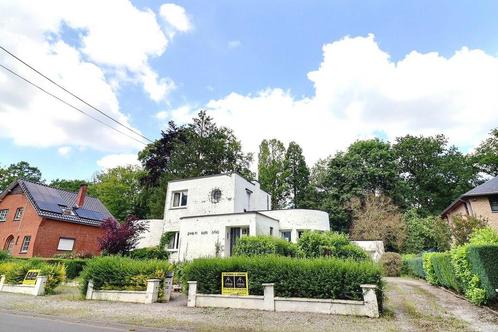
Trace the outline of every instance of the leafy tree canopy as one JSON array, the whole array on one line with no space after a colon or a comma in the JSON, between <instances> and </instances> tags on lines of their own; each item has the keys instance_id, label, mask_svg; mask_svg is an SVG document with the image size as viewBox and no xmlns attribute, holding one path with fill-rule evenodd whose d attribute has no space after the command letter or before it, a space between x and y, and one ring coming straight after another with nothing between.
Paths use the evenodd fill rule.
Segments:
<instances>
[{"instance_id":1,"label":"leafy tree canopy","mask_svg":"<svg viewBox=\"0 0 498 332\"><path fill-rule=\"evenodd\" d=\"M280 141L276 139L265 140L260 143L258 158L258 179L262 188L271 194L272 198L272 209L278 209L287 206L285 201L287 190L287 174L285 168L285 158L286 150L284 144Z\"/></svg>"},{"instance_id":2,"label":"leafy tree canopy","mask_svg":"<svg viewBox=\"0 0 498 332\"><path fill-rule=\"evenodd\" d=\"M309 189L309 182L310 172L306 164L302 149L296 142L290 142L285 155L284 166L284 170L286 177L286 186L288 191L287 195L290 202L290 207L295 208L302 208L306 206L306 201L307 192Z\"/></svg>"},{"instance_id":3,"label":"leafy tree canopy","mask_svg":"<svg viewBox=\"0 0 498 332\"><path fill-rule=\"evenodd\" d=\"M49 185L52 187L72 192L77 192L82 184L87 182L83 180L71 180L61 179L57 178L57 179L51 181Z\"/></svg>"},{"instance_id":4,"label":"leafy tree canopy","mask_svg":"<svg viewBox=\"0 0 498 332\"><path fill-rule=\"evenodd\" d=\"M474 156L477 166L481 172L485 173L493 177L498 176L498 128L494 128L490 133L489 137L480 144L477 148Z\"/></svg>"},{"instance_id":5,"label":"leafy tree canopy","mask_svg":"<svg viewBox=\"0 0 498 332\"><path fill-rule=\"evenodd\" d=\"M0 167L0 192L7 188L14 180L22 178L34 182L43 182L42 177L42 173L37 167L31 166L28 162L24 161L19 162L14 164L10 164L9 166L4 168Z\"/></svg>"}]
</instances>

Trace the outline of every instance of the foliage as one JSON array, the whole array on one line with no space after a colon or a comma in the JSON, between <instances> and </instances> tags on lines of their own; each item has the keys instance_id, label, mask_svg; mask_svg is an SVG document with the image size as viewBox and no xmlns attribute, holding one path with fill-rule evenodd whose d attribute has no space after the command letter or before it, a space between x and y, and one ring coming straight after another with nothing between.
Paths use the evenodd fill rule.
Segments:
<instances>
[{"instance_id":1,"label":"foliage","mask_svg":"<svg viewBox=\"0 0 498 332\"><path fill-rule=\"evenodd\" d=\"M435 273L434 268L432 261L432 257L437 253L432 253L428 252L430 253L425 253L422 255L423 263L423 268L425 273L425 277L426 279L430 284L437 285L437 277Z\"/></svg>"},{"instance_id":2,"label":"foliage","mask_svg":"<svg viewBox=\"0 0 498 332\"><path fill-rule=\"evenodd\" d=\"M305 161L302 149L296 142L290 142L285 155L284 166L284 171L286 175L285 179L286 181L286 187L288 191L287 195L290 200L290 208L302 208L306 206L305 199L306 201L307 192L309 188L309 179L310 173Z\"/></svg>"},{"instance_id":3,"label":"foliage","mask_svg":"<svg viewBox=\"0 0 498 332\"><path fill-rule=\"evenodd\" d=\"M71 192L78 192L82 183L86 183L87 182L83 180L73 179L75 180L61 179L57 178L57 179L51 181L49 185L49 186L63 190Z\"/></svg>"},{"instance_id":4,"label":"foliage","mask_svg":"<svg viewBox=\"0 0 498 332\"><path fill-rule=\"evenodd\" d=\"M472 268L472 272L479 277L481 288L485 290L486 296L486 302L497 298L496 288L498 290L498 244L481 244L479 245L470 245L468 248L468 260Z\"/></svg>"},{"instance_id":5,"label":"foliage","mask_svg":"<svg viewBox=\"0 0 498 332\"><path fill-rule=\"evenodd\" d=\"M382 256L379 262L382 267L383 273L385 276L392 277L399 277L401 274L402 266L403 264L401 255L397 253L391 252L387 252L382 255Z\"/></svg>"},{"instance_id":6,"label":"foliage","mask_svg":"<svg viewBox=\"0 0 498 332\"><path fill-rule=\"evenodd\" d=\"M166 232L162 234L160 239L159 246L158 244L159 249L165 250L166 247L174 236L175 236L175 232Z\"/></svg>"},{"instance_id":7,"label":"foliage","mask_svg":"<svg viewBox=\"0 0 498 332\"><path fill-rule=\"evenodd\" d=\"M469 243L472 244L478 245L479 244L498 244L498 232L492 228L490 227L485 227L483 228L479 228L473 231L470 236L469 239Z\"/></svg>"},{"instance_id":8,"label":"foliage","mask_svg":"<svg viewBox=\"0 0 498 332\"><path fill-rule=\"evenodd\" d=\"M237 256L226 258L210 258L196 259L184 267L184 283L189 280L197 281L199 293L216 294L221 294L221 272L248 272L248 286L250 295L263 295L262 283L275 283L275 295L283 297L296 297L340 299L362 299L360 284L375 284L382 288L381 277L381 271L377 264L371 261L355 262L357 261L326 258L314 259L299 259L287 257L265 255L267 256Z\"/></svg>"},{"instance_id":9,"label":"foliage","mask_svg":"<svg viewBox=\"0 0 498 332\"><path fill-rule=\"evenodd\" d=\"M147 279L160 279L160 297L164 284L164 279L171 268L168 262L160 260L136 260L131 258L118 256L103 256L90 259L81 274L81 293L84 297L86 293L89 279L93 281L95 290L105 289L122 290L146 290Z\"/></svg>"},{"instance_id":10,"label":"foliage","mask_svg":"<svg viewBox=\"0 0 498 332\"><path fill-rule=\"evenodd\" d=\"M134 216L130 216L121 224L115 220L110 218L103 221L101 225L104 232L103 238L99 238L100 248L103 253L108 255L119 254L126 255L130 250L134 249L139 239L140 234L148 229L146 222L139 219Z\"/></svg>"},{"instance_id":11,"label":"foliage","mask_svg":"<svg viewBox=\"0 0 498 332\"><path fill-rule=\"evenodd\" d=\"M21 284L29 270L36 269L40 269L40 275L48 277L45 287L46 294L52 294L58 285L66 279L66 272L63 264L49 264L41 260L35 259L31 259L29 260L19 260L0 263L0 274L5 274L5 283L17 284Z\"/></svg>"},{"instance_id":12,"label":"foliage","mask_svg":"<svg viewBox=\"0 0 498 332\"><path fill-rule=\"evenodd\" d=\"M435 284L449 288L453 289L459 292L462 292L462 286L460 282L456 276L454 268L452 263L451 256L449 252L445 252L441 253L433 253L430 258L433 272L433 276L435 279Z\"/></svg>"},{"instance_id":13,"label":"foliage","mask_svg":"<svg viewBox=\"0 0 498 332\"><path fill-rule=\"evenodd\" d=\"M378 196L371 194L363 201L356 198L351 201L351 208L353 212L354 219L351 231L351 238L354 240L382 240L387 251L392 251L399 252L406 238L406 226L402 219L402 216L397 207L393 204L391 199L386 196Z\"/></svg>"},{"instance_id":14,"label":"foliage","mask_svg":"<svg viewBox=\"0 0 498 332\"><path fill-rule=\"evenodd\" d=\"M148 248L145 248L135 249L129 252L129 257L133 258L134 259L154 259L167 260L169 256L169 252L165 250L162 250L158 247L152 247Z\"/></svg>"},{"instance_id":15,"label":"foliage","mask_svg":"<svg viewBox=\"0 0 498 332\"><path fill-rule=\"evenodd\" d=\"M332 232L306 231L301 236L297 244L300 252L304 257L309 258L323 257L324 256L344 259L349 258L360 261L363 260L369 260L368 254L362 249L349 241L348 235L342 233Z\"/></svg>"},{"instance_id":16,"label":"foliage","mask_svg":"<svg viewBox=\"0 0 498 332\"><path fill-rule=\"evenodd\" d=\"M485 140L477 147L474 155L474 159L480 171L489 175L493 177L498 176L498 128L494 128L489 134L489 137Z\"/></svg>"},{"instance_id":17,"label":"foliage","mask_svg":"<svg viewBox=\"0 0 498 332\"><path fill-rule=\"evenodd\" d=\"M11 257L10 253L6 250L0 250L0 261L3 261L9 259Z\"/></svg>"},{"instance_id":18,"label":"foliage","mask_svg":"<svg viewBox=\"0 0 498 332\"><path fill-rule=\"evenodd\" d=\"M261 188L267 191L271 194L272 202L272 209L284 208L286 204L285 197L288 190L287 183L287 175L285 168L285 147L283 143L276 139L265 140L261 142L259 147L258 162L258 179L261 185Z\"/></svg>"},{"instance_id":19,"label":"foliage","mask_svg":"<svg viewBox=\"0 0 498 332\"><path fill-rule=\"evenodd\" d=\"M487 220L483 218L479 217L469 216L456 215L452 217L451 224L453 238L456 245L461 245L468 242L471 234L476 230L487 226Z\"/></svg>"},{"instance_id":20,"label":"foliage","mask_svg":"<svg viewBox=\"0 0 498 332\"><path fill-rule=\"evenodd\" d=\"M248 236L239 238L234 249L234 256L242 256L265 255L271 254L285 256L295 257L298 253L298 249L296 245L283 239L281 239L271 236Z\"/></svg>"},{"instance_id":21,"label":"foliage","mask_svg":"<svg viewBox=\"0 0 498 332\"><path fill-rule=\"evenodd\" d=\"M41 171L37 167L31 166L27 161L21 161L15 164L11 164L6 168L0 167L0 192L6 189L13 181L21 178L29 181L36 182L43 182L42 177Z\"/></svg>"},{"instance_id":22,"label":"foliage","mask_svg":"<svg viewBox=\"0 0 498 332\"><path fill-rule=\"evenodd\" d=\"M471 302L475 304L483 304L486 300L486 290L480 286L480 281L479 276L473 273L471 265L468 259L468 255L469 245L463 245L455 247L451 250L451 258L454 270L457 277L460 281L466 298Z\"/></svg>"},{"instance_id":23,"label":"foliage","mask_svg":"<svg viewBox=\"0 0 498 332\"><path fill-rule=\"evenodd\" d=\"M403 216L403 221L405 222L407 230L407 237L401 250L406 253L420 253L426 251L445 251L450 249L451 237L451 230L449 224L438 216L434 216L420 217L415 209L409 209Z\"/></svg>"},{"instance_id":24,"label":"foliage","mask_svg":"<svg viewBox=\"0 0 498 332\"><path fill-rule=\"evenodd\" d=\"M66 277L68 279L74 279L78 277L85 266L88 260L86 259L73 258L69 259L57 258L51 258L47 259L43 259L43 261L51 265L63 265L65 269Z\"/></svg>"},{"instance_id":25,"label":"foliage","mask_svg":"<svg viewBox=\"0 0 498 332\"><path fill-rule=\"evenodd\" d=\"M426 275L423 266L423 259L421 256L409 255L404 255L402 256L403 262L403 266L402 271L403 269L404 273L411 276L420 278L425 279Z\"/></svg>"}]
</instances>

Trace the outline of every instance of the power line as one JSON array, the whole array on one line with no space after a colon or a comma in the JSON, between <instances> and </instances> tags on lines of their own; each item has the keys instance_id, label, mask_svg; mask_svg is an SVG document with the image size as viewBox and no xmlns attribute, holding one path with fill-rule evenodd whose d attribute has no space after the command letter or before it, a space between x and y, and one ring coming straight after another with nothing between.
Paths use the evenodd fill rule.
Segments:
<instances>
[{"instance_id":1,"label":"power line","mask_svg":"<svg viewBox=\"0 0 498 332\"><path fill-rule=\"evenodd\" d=\"M96 107L87 102L78 96L42 73L12 53L4 47L0 45L0 49L1 49L9 55L29 68L47 80L72 96L85 104L106 117L114 122L130 131L135 134L138 135L146 140L151 143L153 143L153 141L135 130L125 125L107 114Z\"/></svg>"},{"instance_id":2,"label":"power line","mask_svg":"<svg viewBox=\"0 0 498 332\"><path fill-rule=\"evenodd\" d=\"M54 98L66 105L85 115L94 120L105 126L106 126L115 131L126 136L127 137L136 141L144 145L148 145L147 144L134 137L130 136L126 133L121 131L114 127L91 115L87 113L79 108L69 103L64 100L41 87L22 76L11 69L7 67L0 63L0 67L1 67L12 74L26 82L31 85L35 87Z\"/></svg>"}]
</instances>

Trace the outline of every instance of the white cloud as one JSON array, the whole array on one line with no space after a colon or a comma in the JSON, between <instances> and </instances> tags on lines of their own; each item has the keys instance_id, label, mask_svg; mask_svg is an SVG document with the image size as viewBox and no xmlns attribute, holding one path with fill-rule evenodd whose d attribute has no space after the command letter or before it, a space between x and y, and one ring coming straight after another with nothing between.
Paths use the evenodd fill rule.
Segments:
<instances>
[{"instance_id":1,"label":"white cloud","mask_svg":"<svg viewBox=\"0 0 498 332\"><path fill-rule=\"evenodd\" d=\"M70 146L61 146L63 147L59 147L57 150L59 154L60 155L65 157L69 155L71 153L72 149Z\"/></svg>"},{"instance_id":2,"label":"white cloud","mask_svg":"<svg viewBox=\"0 0 498 332\"><path fill-rule=\"evenodd\" d=\"M390 140L409 133L429 135L443 133L449 137L451 143L464 147L476 145L498 121L498 58L482 51L463 48L450 57L446 58L436 53L421 53L413 51L398 62L391 61L389 54L380 49L373 36L346 38L323 46L323 60L318 69L309 73L308 77L313 83L315 92L311 97L298 98L280 88L272 88L248 95L242 95L234 92L221 99L208 101L207 109L217 122L234 129L247 151L256 152L262 139L275 137L287 142L294 140L301 144L309 162L313 162L347 146L355 140L372 137L379 132L385 133ZM179 122L186 122L198 110L180 108L171 113L171 118Z\"/></svg>"},{"instance_id":3,"label":"white cloud","mask_svg":"<svg viewBox=\"0 0 498 332\"><path fill-rule=\"evenodd\" d=\"M192 24L184 8L178 5L171 3L167 3L160 6L160 14L164 21L173 29L170 33L171 37L174 36L175 31L186 32L192 30Z\"/></svg>"},{"instance_id":4,"label":"white cloud","mask_svg":"<svg viewBox=\"0 0 498 332\"><path fill-rule=\"evenodd\" d=\"M54 0L43 2L33 1L0 2L0 39L5 47L66 87L126 125L131 127L130 119L120 111L117 95L119 89L126 84L140 84L153 101L163 101L175 86L173 81L158 74L149 64L150 59L161 55L167 50L168 38L158 22L156 14L148 9L138 9L128 1L73 1ZM0 137L12 139L16 145L41 147L58 146L72 146L87 147L102 151L124 152L141 148L140 144L102 125L71 109L0 69ZM115 127L116 125L73 98L63 93L0 51L0 61L34 82ZM69 33L74 34L71 45L62 38ZM124 128L116 127L129 134Z\"/></svg>"},{"instance_id":5,"label":"white cloud","mask_svg":"<svg viewBox=\"0 0 498 332\"><path fill-rule=\"evenodd\" d=\"M241 41L237 40L232 40L228 42L228 48L232 49L240 47L242 45Z\"/></svg>"},{"instance_id":6,"label":"white cloud","mask_svg":"<svg viewBox=\"0 0 498 332\"><path fill-rule=\"evenodd\" d=\"M98 160L97 161L97 165L104 169L108 169L113 168L119 166L139 166L141 165L137 158L137 154L111 154L113 155L108 155Z\"/></svg>"}]
</instances>

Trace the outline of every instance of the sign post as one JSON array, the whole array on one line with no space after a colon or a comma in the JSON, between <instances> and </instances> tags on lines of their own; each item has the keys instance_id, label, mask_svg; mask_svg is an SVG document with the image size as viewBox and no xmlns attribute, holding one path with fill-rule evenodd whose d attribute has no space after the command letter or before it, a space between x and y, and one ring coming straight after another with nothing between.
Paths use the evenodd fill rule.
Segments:
<instances>
[{"instance_id":1,"label":"sign post","mask_svg":"<svg viewBox=\"0 0 498 332\"><path fill-rule=\"evenodd\" d=\"M245 296L249 295L248 288L248 272L222 272L222 295L234 295Z\"/></svg>"},{"instance_id":2,"label":"sign post","mask_svg":"<svg viewBox=\"0 0 498 332\"><path fill-rule=\"evenodd\" d=\"M38 276L41 271L40 269L34 269L32 270L28 270L28 271L24 279L22 284L24 285L28 285L33 286L36 284L36 280Z\"/></svg>"}]
</instances>

